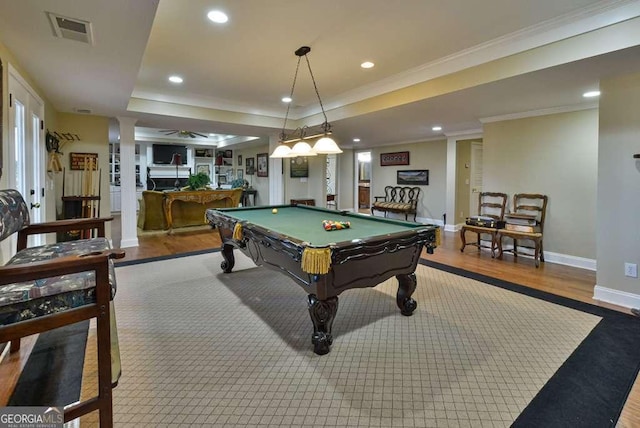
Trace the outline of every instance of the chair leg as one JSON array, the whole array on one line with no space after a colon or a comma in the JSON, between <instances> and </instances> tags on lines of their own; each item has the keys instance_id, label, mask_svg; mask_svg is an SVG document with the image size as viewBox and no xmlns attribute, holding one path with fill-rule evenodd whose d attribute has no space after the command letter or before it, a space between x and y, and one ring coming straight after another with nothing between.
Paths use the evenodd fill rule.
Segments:
<instances>
[{"instance_id":1,"label":"chair leg","mask_svg":"<svg viewBox=\"0 0 640 428\"><path fill-rule=\"evenodd\" d=\"M534 241L535 245L534 254L535 267L538 268L539 266L539 258L540 252L539 243L536 239L536 241Z\"/></svg>"},{"instance_id":2,"label":"chair leg","mask_svg":"<svg viewBox=\"0 0 640 428\"><path fill-rule=\"evenodd\" d=\"M540 261L542 262L546 261L544 259L543 242L541 238L540 241Z\"/></svg>"},{"instance_id":3,"label":"chair leg","mask_svg":"<svg viewBox=\"0 0 640 428\"><path fill-rule=\"evenodd\" d=\"M495 258L495 254L496 238L496 233L492 233L491 236L491 257L494 258Z\"/></svg>"},{"instance_id":4,"label":"chair leg","mask_svg":"<svg viewBox=\"0 0 640 428\"><path fill-rule=\"evenodd\" d=\"M496 240L497 242L498 254L496 258L501 259L502 259L503 255L502 240L502 236L498 235L497 234Z\"/></svg>"},{"instance_id":5,"label":"chair leg","mask_svg":"<svg viewBox=\"0 0 640 428\"><path fill-rule=\"evenodd\" d=\"M517 241L514 237L513 242L513 252L514 258L516 258L518 254L517 249Z\"/></svg>"},{"instance_id":6,"label":"chair leg","mask_svg":"<svg viewBox=\"0 0 640 428\"><path fill-rule=\"evenodd\" d=\"M12 353L16 352L20 350L21 343L21 339L19 337L18 339L14 339L10 341L10 353Z\"/></svg>"}]
</instances>

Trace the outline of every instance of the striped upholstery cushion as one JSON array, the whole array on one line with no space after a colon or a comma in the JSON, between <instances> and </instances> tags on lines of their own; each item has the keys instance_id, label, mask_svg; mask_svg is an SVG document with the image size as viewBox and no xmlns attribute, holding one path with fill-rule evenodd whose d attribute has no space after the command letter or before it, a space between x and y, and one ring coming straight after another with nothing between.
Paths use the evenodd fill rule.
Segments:
<instances>
[{"instance_id":1,"label":"striped upholstery cushion","mask_svg":"<svg viewBox=\"0 0 640 428\"><path fill-rule=\"evenodd\" d=\"M389 211L409 211L412 209L412 205L409 203L387 202L383 201L378 201L373 204L374 208L378 208L383 209Z\"/></svg>"}]
</instances>

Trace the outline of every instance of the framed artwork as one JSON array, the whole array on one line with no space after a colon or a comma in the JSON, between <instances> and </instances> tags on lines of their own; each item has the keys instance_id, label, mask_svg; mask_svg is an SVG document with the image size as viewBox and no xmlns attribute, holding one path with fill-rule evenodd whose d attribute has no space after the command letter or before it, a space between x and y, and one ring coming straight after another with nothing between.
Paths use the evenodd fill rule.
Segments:
<instances>
[{"instance_id":1,"label":"framed artwork","mask_svg":"<svg viewBox=\"0 0 640 428\"><path fill-rule=\"evenodd\" d=\"M255 158L251 157L252 158L246 158L246 162L245 167L246 171L246 175L254 175L255 173Z\"/></svg>"},{"instance_id":2,"label":"framed artwork","mask_svg":"<svg viewBox=\"0 0 640 428\"><path fill-rule=\"evenodd\" d=\"M213 157L213 149L195 149L195 157Z\"/></svg>"},{"instance_id":3,"label":"framed artwork","mask_svg":"<svg viewBox=\"0 0 640 428\"><path fill-rule=\"evenodd\" d=\"M225 175L218 175L218 184L226 184L227 182L227 176Z\"/></svg>"},{"instance_id":4,"label":"framed artwork","mask_svg":"<svg viewBox=\"0 0 640 428\"><path fill-rule=\"evenodd\" d=\"M429 170L397 170L397 184L399 185L403 184L410 185L429 185Z\"/></svg>"},{"instance_id":5,"label":"framed artwork","mask_svg":"<svg viewBox=\"0 0 640 428\"><path fill-rule=\"evenodd\" d=\"M243 179L243 169L238 168L237 171L236 179Z\"/></svg>"},{"instance_id":6,"label":"framed artwork","mask_svg":"<svg viewBox=\"0 0 640 428\"><path fill-rule=\"evenodd\" d=\"M260 177L268 177L268 153L259 153L256 155L257 159L257 176Z\"/></svg>"},{"instance_id":7,"label":"framed artwork","mask_svg":"<svg viewBox=\"0 0 640 428\"><path fill-rule=\"evenodd\" d=\"M232 156L232 150L225 150L224 153L224 158L232 158L233 154Z\"/></svg>"},{"instance_id":8,"label":"framed artwork","mask_svg":"<svg viewBox=\"0 0 640 428\"><path fill-rule=\"evenodd\" d=\"M89 170L90 167L93 170L97 170L98 157L98 153L70 153L70 170Z\"/></svg>"},{"instance_id":9,"label":"framed artwork","mask_svg":"<svg viewBox=\"0 0 640 428\"><path fill-rule=\"evenodd\" d=\"M290 171L290 177L295 178L308 177L309 173L308 165L308 161L306 157L299 157L301 156L295 158L291 158Z\"/></svg>"},{"instance_id":10,"label":"framed artwork","mask_svg":"<svg viewBox=\"0 0 640 428\"><path fill-rule=\"evenodd\" d=\"M402 152L382 153L380 155L380 165L382 166L405 165L409 165L409 151L404 151L406 152Z\"/></svg>"},{"instance_id":11,"label":"framed artwork","mask_svg":"<svg viewBox=\"0 0 640 428\"><path fill-rule=\"evenodd\" d=\"M238 155L237 158L237 162L238 166L243 166L242 162L243 158L242 160L242 155Z\"/></svg>"},{"instance_id":12,"label":"framed artwork","mask_svg":"<svg viewBox=\"0 0 640 428\"><path fill-rule=\"evenodd\" d=\"M208 164L197 164L196 167L196 174L199 173L204 173L208 175L210 178L211 174L210 165Z\"/></svg>"}]
</instances>

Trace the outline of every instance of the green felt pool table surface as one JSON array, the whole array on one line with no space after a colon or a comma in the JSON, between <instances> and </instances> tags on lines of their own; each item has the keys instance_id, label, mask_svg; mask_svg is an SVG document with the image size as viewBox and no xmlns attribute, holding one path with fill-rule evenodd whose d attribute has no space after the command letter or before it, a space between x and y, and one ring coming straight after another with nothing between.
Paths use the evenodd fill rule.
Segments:
<instances>
[{"instance_id":1,"label":"green felt pool table surface","mask_svg":"<svg viewBox=\"0 0 640 428\"><path fill-rule=\"evenodd\" d=\"M418 223L405 222L400 220L388 219L314 207L284 205L286 206L269 206L219 210L228 216L260 226L286 236L317 246L326 246L333 243L409 231L426 226ZM326 231L323 227L322 220L343 221L350 221L350 228L339 230ZM279 211L275 214L271 213L274 207Z\"/></svg>"}]
</instances>

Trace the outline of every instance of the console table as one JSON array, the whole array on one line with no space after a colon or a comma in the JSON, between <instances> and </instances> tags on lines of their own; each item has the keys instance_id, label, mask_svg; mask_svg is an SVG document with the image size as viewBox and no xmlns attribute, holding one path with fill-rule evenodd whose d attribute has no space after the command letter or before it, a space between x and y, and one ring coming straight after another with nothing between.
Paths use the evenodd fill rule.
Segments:
<instances>
[{"instance_id":1,"label":"console table","mask_svg":"<svg viewBox=\"0 0 640 428\"><path fill-rule=\"evenodd\" d=\"M220 204L215 204L218 208L237 207L240 202L242 194L242 189L238 189L222 190L203 190L181 191L170 191L164 192L164 208L168 229L168 233L172 233L173 221L172 210L172 206L175 201L181 201L205 205L219 200ZM203 213L203 224L206 224L206 221Z\"/></svg>"}]
</instances>

